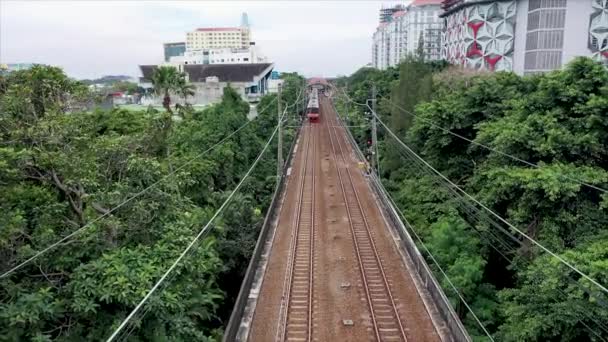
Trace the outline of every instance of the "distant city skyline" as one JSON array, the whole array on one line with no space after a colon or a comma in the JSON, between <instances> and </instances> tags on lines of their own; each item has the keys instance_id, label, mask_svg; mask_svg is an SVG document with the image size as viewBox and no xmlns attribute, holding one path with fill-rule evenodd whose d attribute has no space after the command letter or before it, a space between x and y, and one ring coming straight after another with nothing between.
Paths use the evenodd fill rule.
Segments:
<instances>
[{"instance_id":1,"label":"distant city skyline","mask_svg":"<svg viewBox=\"0 0 608 342\"><path fill-rule=\"evenodd\" d=\"M406 4L410 1L331 1L311 1L281 2L277 1L243 2L232 1L216 2L185 1L181 2L155 1L100 2L94 1L18 1L2 0L0 4L0 63L39 63L60 66L71 76L77 78L95 78L105 75L121 74L139 77L138 65L163 62L163 43L183 40L185 33L198 27L239 26L242 12L247 12L253 39L265 55L275 62L275 71L296 71L307 76L331 76L350 74L371 61L370 39L378 23L378 11L383 5Z\"/></svg>"}]
</instances>

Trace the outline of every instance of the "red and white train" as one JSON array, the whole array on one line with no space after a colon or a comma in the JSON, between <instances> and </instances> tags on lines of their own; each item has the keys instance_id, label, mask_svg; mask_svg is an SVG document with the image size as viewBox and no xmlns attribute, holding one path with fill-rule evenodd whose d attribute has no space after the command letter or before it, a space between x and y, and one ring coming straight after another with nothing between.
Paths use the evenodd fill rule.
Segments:
<instances>
[{"instance_id":1,"label":"red and white train","mask_svg":"<svg viewBox=\"0 0 608 342\"><path fill-rule=\"evenodd\" d=\"M306 109L306 114L309 120L309 122L318 122L319 118L319 94L318 89L314 88L310 90L308 103Z\"/></svg>"}]
</instances>

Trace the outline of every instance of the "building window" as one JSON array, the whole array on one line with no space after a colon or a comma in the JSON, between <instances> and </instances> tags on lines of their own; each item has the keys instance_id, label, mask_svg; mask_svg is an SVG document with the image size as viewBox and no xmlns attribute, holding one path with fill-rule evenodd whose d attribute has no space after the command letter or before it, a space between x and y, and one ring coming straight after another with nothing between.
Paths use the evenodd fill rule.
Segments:
<instances>
[{"instance_id":1,"label":"building window","mask_svg":"<svg viewBox=\"0 0 608 342\"><path fill-rule=\"evenodd\" d=\"M559 68L561 65L561 51L533 51L531 52L526 52L525 56L524 67L527 70L553 70Z\"/></svg>"},{"instance_id":2,"label":"building window","mask_svg":"<svg viewBox=\"0 0 608 342\"><path fill-rule=\"evenodd\" d=\"M563 40L564 32L561 30L554 31L536 31L527 33L526 50L547 49L561 49L563 46Z\"/></svg>"},{"instance_id":3,"label":"building window","mask_svg":"<svg viewBox=\"0 0 608 342\"><path fill-rule=\"evenodd\" d=\"M524 60L524 73L526 74L543 71L553 70L561 67L562 61L562 51L564 43L564 32L567 0L530 0L528 8L528 16L526 42L526 50Z\"/></svg>"}]
</instances>

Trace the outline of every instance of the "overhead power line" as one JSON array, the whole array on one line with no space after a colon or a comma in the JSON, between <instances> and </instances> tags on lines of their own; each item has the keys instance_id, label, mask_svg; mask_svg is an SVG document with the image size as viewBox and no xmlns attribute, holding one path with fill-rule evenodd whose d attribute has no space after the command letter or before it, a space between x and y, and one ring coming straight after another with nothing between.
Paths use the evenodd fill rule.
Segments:
<instances>
[{"instance_id":1,"label":"overhead power line","mask_svg":"<svg viewBox=\"0 0 608 342\"><path fill-rule=\"evenodd\" d=\"M446 195L452 200L456 202L466 216L474 222L471 226L472 230L495 251L509 263L514 263L514 257L509 258L505 253L514 255L517 251L505 238L509 240L514 241L517 246L521 247L525 246L522 241L513 236L511 232L493 219L484 211L472 203L459 192L454 189L441 178L426 167L417 159L401 149L399 149L398 153L406 158L409 163L419 171L430 177L437 186L444 186L450 191L446 191ZM608 308L608 304L598 293L594 295L586 286L576 281L572 275L566 274L565 276L570 283L586 293L590 296L593 296L598 303L605 308ZM582 314L595 323L603 332L608 332L608 327L604 324L600 323L587 312ZM490 229L483 231L476 227L475 223L483 225L486 224L494 227L498 231ZM558 287L554 288L567 299L568 295ZM524 259L524 262L531 264L530 260ZM500 245L501 249L495 245L494 241ZM597 334L591 328L590 332ZM503 238L500 233L505 235Z\"/></svg>"},{"instance_id":2,"label":"overhead power line","mask_svg":"<svg viewBox=\"0 0 608 342\"><path fill-rule=\"evenodd\" d=\"M433 263L437 266L439 270L446 279L453 290L463 302L477 323L486 334L489 339L493 341L493 339L489 333L455 286L441 267L435 258L422 240L389 193L383 189L389 199L402 218L430 257ZM465 203L466 199L449 185L450 183L446 182L444 178L440 178L433 172L429 170L426 171L420 167L425 165L415 158L407 157L415 164L420 164L419 169L425 173L437 177L438 181L435 182L439 185L443 185L449 188L452 199L460 198L459 202L463 203L475 210L473 212L467 209L481 224L482 218L480 215L484 216L483 219L490 222L491 225L497 227L509 237L513 239L514 237L504 228L470 204ZM605 325L593 318L589 313L583 312L582 314L597 325L602 332L599 333L590 327L582 320L580 322L588 331L597 337L600 337L600 334L608 331ZM509 253L514 251L504 244L504 240L499 237L490 230L487 232L500 243L504 247L506 246ZM504 258L509 262L513 262L491 242L490 246ZM592 297L592 294L587 288L575 282L572 276L567 276L574 282L576 286L580 288ZM562 289L556 288L561 294L567 297L566 293ZM481 238L484 238L483 234L475 229L475 232L479 234ZM522 245L521 241L515 240L520 245ZM604 301L597 298L600 303ZM367 106L366 104L359 105Z\"/></svg>"},{"instance_id":3,"label":"overhead power line","mask_svg":"<svg viewBox=\"0 0 608 342\"><path fill-rule=\"evenodd\" d=\"M380 118L370 107L371 112L395 140L412 155L414 156L453 187L497 219L505 224L538 247L558 260L572 270L595 285L606 293L608 293L608 289L597 281L585 273L581 271L566 260L560 256L553 252L530 236L503 218L488 207L469 194L436 169L425 160L417 154L394 133Z\"/></svg>"},{"instance_id":4,"label":"overhead power line","mask_svg":"<svg viewBox=\"0 0 608 342\"><path fill-rule=\"evenodd\" d=\"M441 178L427 168L417 159L405 153L402 153L414 165L418 165L417 169L435 179L435 183L440 186L445 186L451 191L447 191L448 197L465 206L461 207L480 224L484 221L497 228L512 240L521 246L523 245L521 241L515 238L512 234L475 206L468 203L467 199ZM447 280L452 288L464 302L464 300L436 260L417 233L412 225L407 219L390 194L385 189L384 191L393 205L422 246ZM597 325L601 332L599 333L586 324L581 320L580 322L589 332L603 340L599 335L608 332L608 327L595 319L592 315L586 312L582 312L582 315ZM514 248L509 247L508 242L496 234L492 230L488 230L487 233L510 253L514 253ZM593 295L586 287L581 284L577 283L571 275L566 275L573 284L591 296ZM508 262L513 262L513 260L505 255L500 249L494 245L492 241L488 241L489 245ZM475 232L484 240L487 240L483 233L473 226ZM473 317L477 322L487 334L487 332L477 317ZM567 294L559 288L554 288L559 292L567 298ZM605 305L605 302L599 298L596 298L600 304ZM474 316L475 315L465 301L465 305ZM402 154L401 150L398 154Z\"/></svg>"},{"instance_id":5,"label":"overhead power line","mask_svg":"<svg viewBox=\"0 0 608 342\"><path fill-rule=\"evenodd\" d=\"M144 306L140 310L140 311L133 316L128 323L119 334L115 336L114 341L126 341L136 327L134 320L143 320L152 307L148 306ZM177 273L173 272L167 277L162 285L156 289L156 292L159 293L163 291L173 280ZM281 118L281 122L284 122L283 118L286 116L286 111L283 111ZM196 243L193 247L193 249L196 249ZM269 105L264 108L264 110L269 107Z\"/></svg>"},{"instance_id":6,"label":"overhead power line","mask_svg":"<svg viewBox=\"0 0 608 342\"><path fill-rule=\"evenodd\" d=\"M278 130L279 126L277 124L271 136L247 172L241 180L207 223L191 241L189 244L161 277L132 311L122 322L120 325L107 340L107 342L113 341L125 327L128 323L147 301L152 295L171 273L176 268L179 263L196 243L208 230L211 225L217 217L229 203L235 194L241 187L245 181L249 176L264 154Z\"/></svg>"},{"instance_id":7,"label":"overhead power line","mask_svg":"<svg viewBox=\"0 0 608 342\"><path fill-rule=\"evenodd\" d=\"M383 189L383 191L399 214L402 217L406 224L424 249L433 262L444 277L452 289L457 295L471 314L476 322L492 342L494 340L492 336L472 309L463 296L451 280L450 278L433 255L421 238L417 233L411 224L407 219L392 197L387 191ZM380 179L378 177L378 181L382 184Z\"/></svg>"},{"instance_id":8,"label":"overhead power line","mask_svg":"<svg viewBox=\"0 0 608 342\"><path fill-rule=\"evenodd\" d=\"M470 139L443 127L428 119L420 116L407 110L395 103L392 99L379 95L380 98L388 100L391 105L399 109L405 113L418 119L423 121L433 127L443 131L453 136L485 149L496 153L513 160L538 169L542 169L542 166L501 151L486 145ZM601 192L608 193L608 189L603 188L583 181L579 179L561 173L560 175L565 178L587 187L597 190ZM342 91L347 99L351 102L360 106L368 106L367 104L359 103L350 98L342 88Z\"/></svg>"},{"instance_id":9,"label":"overhead power line","mask_svg":"<svg viewBox=\"0 0 608 342\"><path fill-rule=\"evenodd\" d=\"M5 278L33 261L39 257L79 234L96 223L103 219L130 202L134 199L139 197L166 180L198 159L222 144L246 127L256 119L250 120L212 146L200 153L158 180L137 193L128 198L113 208L62 238L43 249L35 253L34 255L3 273L0 277L0 279ZM264 108L260 112L268 108L272 102L271 102Z\"/></svg>"},{"instance_id":10,"label":"overhead power line","mask_svg":"<svg viewBox=\"0 0 608 342\"><path fill-rule=\"evenodd\" d=\"M444 277L452 289L460 299L467 309L470 312L474 319L490 340L494 342L494 340L489 331L485 327L481 321L472 309L458 289L456 287L447 274L424 243L423 241L414 229L394 200L388 191L385 190L380 178L377 178L379 183L382 185L382 192L384 193L400 216L405 222L405 224L409 227L411 232L413 232L415 236Z\"/></svg>"}]
</instances>

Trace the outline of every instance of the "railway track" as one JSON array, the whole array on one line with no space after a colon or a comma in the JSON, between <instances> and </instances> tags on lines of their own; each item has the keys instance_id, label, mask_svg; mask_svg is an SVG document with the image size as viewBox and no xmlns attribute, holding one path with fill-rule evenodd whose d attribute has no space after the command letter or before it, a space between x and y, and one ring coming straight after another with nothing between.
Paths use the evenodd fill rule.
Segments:
<instances>
[{"instance_id":1,"label":"railway track","mask_svg":"<svg viewBox=\"0 0 608 342\"><path fill-rule=\"evenodd\" d=\"M365 298L368 304L374 339L378 341L407 341L404 325L400 318L387 276L373 238L368 221L353 181L351 173L347 166L341 171L337 156L339 154L344 164L348 164L344 153L349 148L342 148L342 143L336 128L339 123L333 118L329 119L330 110L324 110L325 118L322 123L328 130L334 162L336 166L339 181L345 203L356 256L359 267Z\"/></svg>"},{"instance_id":2,"label":"railway track","mask_svg":"<svg viewBox=\"0 0 608 342\"><path fill-rule=\"evenodd\" d=\"M318 130L310 125L309 131L299 187L299 194L297 207L293 223L294 231L290 245L290 257L284 285L283 304L281 308L281 316L277 339L281 341L312 341L313 325L313 314L314 302L313 297L315 232L316 198L315 194L316 186L315 164L316 142L314 135Z\"/></svg>"}]
</instances>

